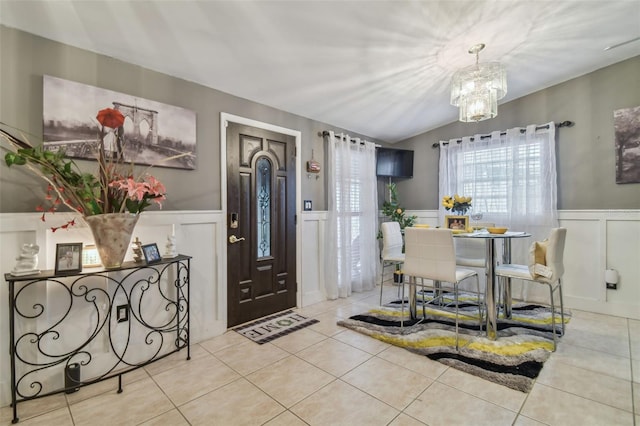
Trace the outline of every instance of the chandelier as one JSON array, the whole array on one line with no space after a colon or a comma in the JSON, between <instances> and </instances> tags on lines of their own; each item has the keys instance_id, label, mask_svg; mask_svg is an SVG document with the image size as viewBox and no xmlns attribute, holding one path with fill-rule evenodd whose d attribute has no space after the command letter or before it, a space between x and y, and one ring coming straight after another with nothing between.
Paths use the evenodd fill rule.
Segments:
<instances>
[{"instance_id":1,"label":"chandelier","mask_svg":"<svg viewBox=\"0 0 640 426\"><path fill-rule=\"evenodd\" d=\"M497 101L503 98L507 92L506 71L499 62L479 63L479 53L486 45L478 44L471 47L468 52L476 55L476 64L459 70L454 74L451 84L451 104L459 108L459 120L463 122L476 122L497 117Z\"/></svg>"}]
</instances>

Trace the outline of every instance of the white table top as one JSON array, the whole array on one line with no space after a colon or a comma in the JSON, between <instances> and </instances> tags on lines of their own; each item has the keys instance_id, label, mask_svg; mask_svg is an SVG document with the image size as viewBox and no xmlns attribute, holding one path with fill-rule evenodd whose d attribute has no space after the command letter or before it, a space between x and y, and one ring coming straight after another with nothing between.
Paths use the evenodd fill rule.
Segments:
<instances>
[{"instance_id":1,"label":"white table top","mask_svg":"<svg viewBox=\"0 0 640 426\"><path fill-rule=\"evenodd\" d=\"M512 231L508 231L503 234L492 234L483 230L478 232L468 233L454 233L453 237L462 238L471 238L494 239L517 238L529 237L532 235L526 232Z\"/></svg>"}]
</instances>

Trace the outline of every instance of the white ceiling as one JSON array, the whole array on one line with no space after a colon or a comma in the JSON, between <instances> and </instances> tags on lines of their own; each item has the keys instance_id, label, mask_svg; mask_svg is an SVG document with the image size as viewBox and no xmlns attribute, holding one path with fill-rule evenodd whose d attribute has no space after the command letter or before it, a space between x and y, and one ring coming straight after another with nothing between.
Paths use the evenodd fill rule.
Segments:
<instances>
[{"instance_id":1,"label":"white ceiling","mask_svg":"<svg viewBox=\"0 0 640 426\"><path fill-rule=\"evenodd\" d=\"M502 103L640 54L640 40L607 51L603 48L640 37L640 0L621 0L381 1L304 1L122 0L44 1L0 0L0 23L12 27L214 88L234 95L389 142L395 142L457 120L457 109L449 104L449 81L456 69L473 64L475 58L466 52L473 44L486 43L479 61L501 61L507 69L508 93Z\"/></svg>"}]
</instances>

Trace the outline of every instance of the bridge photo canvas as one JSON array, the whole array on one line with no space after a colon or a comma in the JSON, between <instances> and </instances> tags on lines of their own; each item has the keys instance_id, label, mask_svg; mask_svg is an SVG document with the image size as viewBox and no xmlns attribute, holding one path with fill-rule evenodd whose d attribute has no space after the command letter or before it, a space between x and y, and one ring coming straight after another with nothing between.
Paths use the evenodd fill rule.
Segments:
<instances>
[{"instance_id":1,"label":"bridge photo canvas","mask_svg":"<svg viewBox=\"0 0 640 426\"><path fill-rule=\"evenodd\" d=\"M66 151L67 156L80 159L96 160L100 136L101 125L96 118L98 111L109 107L118 110L125 116L125 122L117 131L120 137L117 144L113 132L105 137L105 146L123 157L125 162L158 167L167 167L185 169L196 169L196 115L194 111L121 93L50 76L44 76L43 85L43 134L44 148L51 151L62 149Z\"/></svg>"}]
</instances>

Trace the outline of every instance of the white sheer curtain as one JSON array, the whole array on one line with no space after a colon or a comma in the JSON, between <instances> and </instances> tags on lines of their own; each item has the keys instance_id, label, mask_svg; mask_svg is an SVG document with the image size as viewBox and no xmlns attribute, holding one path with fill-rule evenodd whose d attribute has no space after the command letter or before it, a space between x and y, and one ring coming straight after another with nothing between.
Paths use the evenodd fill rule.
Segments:
<instances>
[{"instance_id":1,"label":"white sheer curtain","mask_svg":"<svg viewBox=\"0 0 640 426\"><path fill-rule=\"evenodd\" d=\"M329 132L328 141L328 219L325 262L326 267L325 288L327 299L347 297L354 291L370 290L375 287L377 266L379 261L377 239L377 197L375 163L375 147L373 143L350 137L346 135Z\"/></svg>"},{"instance_id":2,"label":"white sheer curtain","mask_svg":"<svg viewBox=\"0 0 640 426\"><path fill-rule=\"evenodd\" d=\"M551 228L558 226L555 142L555 124L552 122L542 126L530 125L525 128L514 128L501 133L497 131L487 135L476 135L472 137L463 137L460 143L456 140L440 143L439 196L456 194L473 197L471 213L483 213L482 222L492 222L499 226L506 226L513 230L530 232L533 238L512 241L512 261L526 264L528 247L532 241L547 238ZM440 212L441 224L447 212L441 205Z\"/></svg>"}]
</instances>

